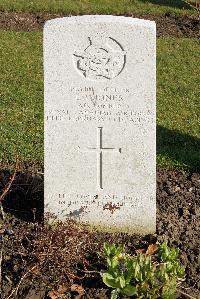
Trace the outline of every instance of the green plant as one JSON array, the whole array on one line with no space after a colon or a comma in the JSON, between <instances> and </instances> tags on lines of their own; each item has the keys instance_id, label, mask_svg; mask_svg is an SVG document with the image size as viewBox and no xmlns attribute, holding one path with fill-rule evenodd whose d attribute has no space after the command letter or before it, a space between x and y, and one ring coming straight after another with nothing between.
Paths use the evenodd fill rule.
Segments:
<instances>
[{"instance_id":1,"label":"green plant","mask_svg":"<svg viewBox=\"0 0 200 299\"><path fill-rule=\"evenodd\" d=\"M111 244L104 243L104 257L106 258L107 270L101 273L103 281L108 287L113 288L111 295L111 299L116 299L120 294L136 298L145 298L154 299L158 298L169 299L176 297L176 289L178 281L184 276L184 269L180 264L178 257L178 250L169 248L166 243L158 245L158 251L157 255L139 254L136 256L132 256L126 253L123 245L117 246L115 244Z\"/></svg>"}]
</instances>

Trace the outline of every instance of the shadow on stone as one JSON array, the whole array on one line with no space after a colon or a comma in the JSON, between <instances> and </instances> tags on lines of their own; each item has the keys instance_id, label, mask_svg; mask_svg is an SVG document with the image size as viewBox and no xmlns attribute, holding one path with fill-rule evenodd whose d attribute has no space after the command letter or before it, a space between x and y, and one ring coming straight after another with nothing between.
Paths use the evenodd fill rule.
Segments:
<instances>
[{"instance_id":1,"label":"shadow on stone","mask_svg":"<svg viewBox=\"0 0 200 299\"><path fill-rule=\"evenodd\" d=\"M39 175L33 175L29 172L23 172L19 171L21 172L17 172L9 191L7 193L2 203L4 210L14 215L18 218L30 222L43 222L44 206L44 188L43 177ZM0 195L5 188L6 184L10 181L12 174L9 170L0 170Z\"/></svg>"},{"instance_id":2,"label":"shadow on stone","mask_svg":"<svg viewBox=\"0 0 200 299\"><path fill-rule=\"evenodd\" d=\"M172 159L182 165L189 170L196 171L200 171L200 139L180 132L181 131L167 129L161 126L157 126L157 155L161 155Z\"/></svg>"}]
</instances>

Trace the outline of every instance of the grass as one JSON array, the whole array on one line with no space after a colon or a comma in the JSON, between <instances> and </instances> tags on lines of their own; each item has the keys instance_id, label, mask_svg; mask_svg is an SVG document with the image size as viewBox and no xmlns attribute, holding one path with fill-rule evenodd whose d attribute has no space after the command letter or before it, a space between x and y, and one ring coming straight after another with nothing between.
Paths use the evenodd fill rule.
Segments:
<instances>
[{"instance_id":1,"label":"grass","mask_svg":"<svg viewBox=\"0 0 200 299\"><path fill-rule=\"evenodd\" d=\"M157 160L159 165L165 165L181 167L188 167L200 169L200 109L199 92L200 80L199 76L200 70L199 58L200 60L199 47L199 40L195 39L188 39L164 38L158 40L157 71L157 79L158 81L157 88Z\"/></svg>"},{"instance_id":2,"label":"grass","mask_svg":"<svg viewBox=\"0 0 200 299\"><path fill-rule=\"evenodd\" d=\"M0 105L0 126L1 130L0 139L0 161L14 161L17 153L20 161L43 161L43 90L42 47L42 34L33 32L0 32L0 94L1 98ZM158 166L185 168L193 168L200 169L200 146L199 142L200 138L200 107L198 95L200 83L199 80L200 67L198 54L199 48L199 41L195 39L160 38L157 42L157 123L158 127L157 134L157 162Z\"/></svg>"},{"instance_id":3,"label":"grass","mask_svg":"<svg viewBox=\"0 0 200 299\"><path fill-rule=\"evenodd\" d=\"M13 160L18 154L20 160L24 161L35 160L43 160L43 109L42 56L42 35L37 33L32 34L28 33L2 32L0 34L1 43L0 46L0 95L1 99L0 106L0 125L1 129L0 146L0 161Z\"/></svg>"},{"instance_id":4,"label":"grass","mask_svg":"<svg viewBox=\"0 0 200 299\"><path fill-rule=\"evenodd\" d=\"M34 0L30 1L24 0L2 0L0 3L0 10L11 11L19 11L42 12L58 13L73 14L129 14L129 15L137 13L138 14L157 14L169 12L174 13L194 13L193 9L182 0Z\"/></svg>"}]
</instances>

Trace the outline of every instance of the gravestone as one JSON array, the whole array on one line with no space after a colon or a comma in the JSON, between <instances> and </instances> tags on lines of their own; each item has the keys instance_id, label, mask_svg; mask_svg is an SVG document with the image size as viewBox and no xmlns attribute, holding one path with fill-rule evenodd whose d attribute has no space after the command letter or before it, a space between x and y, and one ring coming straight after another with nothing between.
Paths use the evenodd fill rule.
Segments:
<instances>
[{"instance_id":1,"label":"gravestone","mask_svg":"<svg viewBox=\"0 0 200 299\"><path fill-rule=\"evenodd\" d=\"M80 16L68 17L47 21L44 30L44 85L45 107L45 211L52 213L62 219L72 218L107 231L117 231L142 234L155 232L156 219L156 186L155 155L156 151L155 140L155 88L155 23L150 21L126 17L106 16Z\"/></svg>"}]
</instances>

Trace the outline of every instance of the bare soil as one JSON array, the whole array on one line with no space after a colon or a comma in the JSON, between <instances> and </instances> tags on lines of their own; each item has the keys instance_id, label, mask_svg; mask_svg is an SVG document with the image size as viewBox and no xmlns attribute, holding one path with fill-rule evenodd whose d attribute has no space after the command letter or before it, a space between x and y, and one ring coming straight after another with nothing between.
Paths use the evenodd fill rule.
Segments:
<instances>
[{"instance_id":1,"label":"bare soil","mask_svg":"<svg viewBox=\"0 0 200 299\"><path fill-rule=\"evenodd\" d=\"M42 174L33 175L27 171L18 172L14 178L11 188L3 201L3 210L1 214L0 240L2 256L1 262L2 266L2 288L1 299L16 298L22 299L75 298L106 299L110 298L110 290L102 283L99 271L105 268L103 259L98 254L102 249L102 245L105 240L119 244L125 244L127 252L134 254L138 248L146 249L148 245L157 242L167 241L169 245L180 249L180 260L186 268L186 279L182 286L181 291L188 294L194 298L199 298L200 292L200 257L199 253L200 243L199 239L200 233L200 207L199 203L200 193L200 174L188 172L159 169L157 173L157 231L155 235L149 235L142 237L123 234L111 234L88 230L87 226L80 225L72 220L52 226L44 225L43 218L43 178ZM12 177L9 171L1 170L0 175L0 193L4 190L6 185ZM183 294L179 298L188 298Z\"/></svg>"},{"instance_id":2,"label":"bare soil","mask_svg":"<svg viewBox=\"0 0 200 299\"><path fill-rule=\"evenodd\" d=\"M198 16L178 15L167 13L160 15L149 15L151 14L143 15L126 15L132 17L136 17L144 19L154 20L157 25L157 37L165 37L169 36L178 37L188 37L195 38L200 37L200 20ZM58 14L41 13L17 12L6 12L0 11L0 30L25 31L42 31L45 21L55 18L61 17L66 15Z\"/></svg>"}]
</instances>

